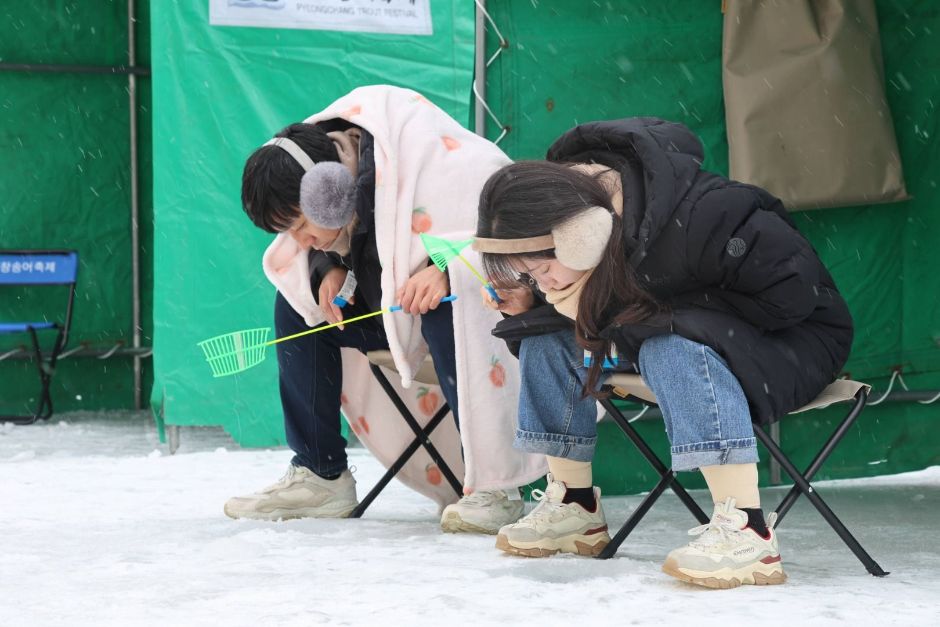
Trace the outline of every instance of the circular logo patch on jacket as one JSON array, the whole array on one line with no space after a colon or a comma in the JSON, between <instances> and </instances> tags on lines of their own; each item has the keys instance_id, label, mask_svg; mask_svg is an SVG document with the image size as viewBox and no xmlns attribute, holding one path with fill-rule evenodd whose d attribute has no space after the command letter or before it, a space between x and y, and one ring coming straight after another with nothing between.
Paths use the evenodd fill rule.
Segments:
<instances>
[{"instance_id":1,"label":"circular logo patch on jacket","mask_svg":"<svg viewBox=\"0 0 940 627\"><path fill-rule=\"evenodd\" d=\"M735 238L730 239L726 247L727 253L733 257L741 257L746 252L747 246L743 239L735 237Z\"/></svg>"}]
</instances>

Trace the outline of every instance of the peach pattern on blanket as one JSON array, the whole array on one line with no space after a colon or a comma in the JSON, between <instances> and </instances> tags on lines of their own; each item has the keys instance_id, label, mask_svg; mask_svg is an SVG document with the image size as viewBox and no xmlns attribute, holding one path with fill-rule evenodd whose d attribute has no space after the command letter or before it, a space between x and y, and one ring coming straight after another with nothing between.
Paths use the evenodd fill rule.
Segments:
<instances>
[{"instance_id":1,"label":"peach pattern on blanket","mask_svg":"<svg viewBox=\"0 0 940 627\"><path fill-rule=\"evenodd\" d=\"M425 467L426 477L427 481L432 485L440 485L442 482L442 474L438 466L434 463L430 463Z\"/></svg>"},{"instance_id":2,"label":"peach pattern on blanket","mask_svg":"<svg viewBox=\"0 0 940 627\"><path fill-rule=\"evenodd\" d=\"M418 401L420 410L424 415L429 417L433 416L442 404L440 395L436 392L426 387L419 388L416 397Z\"/></svg>"},{"instance_id":3,"label":"peach pattern on blanket","mask_svg":"<svg viewBox=\"0 0 940 627\"><path fill-rule=\"evenodd\" d=\"M424 207L418 207L412 210L412 214L411 229L413 233L418 234L430 231L432 227L432 220Z\"/></svg>"},{"instance_id":4,"label":"peach pattern on blanket","mask_svg":"<svg viewBox=\"0 0 940 627\"><path fill-rule=\"evenodd\" d=\"M494 355L491 359L491 368L489 374L490 381L496 388L501 388L505 385L506 375L505 367L500 362L498 358Z\"/></svg>"}]
</instances>

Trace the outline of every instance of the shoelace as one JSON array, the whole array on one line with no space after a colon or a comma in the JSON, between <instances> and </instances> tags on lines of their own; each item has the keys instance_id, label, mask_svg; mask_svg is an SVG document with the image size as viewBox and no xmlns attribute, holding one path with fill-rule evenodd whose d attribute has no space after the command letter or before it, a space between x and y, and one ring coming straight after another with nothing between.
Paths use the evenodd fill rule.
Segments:
<instances>
[{"instance_id":1,"label":"shoelace","mask_svg":"<svg viewBox=\"0 0 940 627\"><path fill-rule=\"evenodd\" d=\"M293 479L295 474L297 474L297 467L290 463L287 467L287 472L284 473L284 476L277 480L278 484L283 484L290 483L291 479Z\"/></svg>"},{"instance_id":2,"label":"shoelace","mask_svg":"<svg viewBox=\"0 0 940 627\"><path fill-rule=\"evenodd\" d=\"M259 492L262 494L266 494L277 490L289 484L295 475L296 469L293 464L289 464L288 469L280 479L275 483L266 487Z\"/></svg>"},{"instance_id":3,"label":"shoelace","mask_svg":"<svg viewBox=\"0 0 940 627\"><path fill-rule=\"evenodd\" d=\"M532 498L540 502L525 518L528 522L535 522L545 520L551 521L552 516L561 509L564 503L558 502L550 502L547 495L543 490L537 489L532 489Z\"/></svg>"},{"instance_id":4,"label":"shoelace","mask_svg":"<svg viewBox=\"0 0 940 627\"><path fill-rule=\"evenodd\" d=\"M728 523L710 521L710 522L688 530L688 535L693 536L699 536L689 544L700 547L705 547L714 546L718 544L725 544L733 542L733 536L741 531L735 528Z\"/></svg>"},{"instance_id":5,"label":"shoelace","mask_svg":"<svg viewBox=\"0 0 940 627\"><path fill-rule=\"evenodd\" d=\"M498 496L498 491L478 491L466 496L462 497L461 501L465 504L470 505L484 506L492 503Z\"/></svg>"},{"instance_id":6,"label":"shoelace","mask_svg":"<svg viewBox=\"0 0 940 627\"><path fill-rule=\"evenodd\" d=\"M687 532L691 536L699 536L699 538L689 543L701 547L714 546L720 542L725 543L733 541L733 536L743 531L736 528L729 523L709 521L711 522L691 529ZM776 523L778 517L776 512L772 512L766 519L766 525L769 530L773 529ZM715 533L708 533L711 531Z\"/></svg>"}]
</instances>

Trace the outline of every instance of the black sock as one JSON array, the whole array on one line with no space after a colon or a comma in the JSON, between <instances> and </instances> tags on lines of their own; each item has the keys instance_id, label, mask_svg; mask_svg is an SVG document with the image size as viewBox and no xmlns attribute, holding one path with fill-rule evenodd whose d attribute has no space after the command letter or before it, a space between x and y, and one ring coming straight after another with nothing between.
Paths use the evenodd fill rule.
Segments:
<instances>
[{"instance_id":1,"label":"black sock","mask_svg":"<svg viewBox=\"0 0 940 627\"><path fill-rule=\"evenodd\" d=\"M314 471L314 474L323 479L332 481L338 479L342 473L342 472L334 474L326 475L318 473Z\"/></svg>"},{"instance_id":2,"label":"black sock","mask_svg":"<svg viewBox=\"0 0 940 627\"><path fill-rule=\"evenodd\" d=\"M567 488L563 499L563 503L576 503L582 506L588 512L595 512L597 505L593 487L585 488Z\"/></svg>"},{"instance_id":3,"label":"black sock","mask_svg":"<svg viewBox=\"0 0 940 627\"><path fill-rule=\"evenodd\" d=\"M762 510L761 508L743 508L742 511L746 512L748 516L748 524L747 526L751 528L762 537L766 537L768 535L768 531Z\"/></svg>"}]
</instances>

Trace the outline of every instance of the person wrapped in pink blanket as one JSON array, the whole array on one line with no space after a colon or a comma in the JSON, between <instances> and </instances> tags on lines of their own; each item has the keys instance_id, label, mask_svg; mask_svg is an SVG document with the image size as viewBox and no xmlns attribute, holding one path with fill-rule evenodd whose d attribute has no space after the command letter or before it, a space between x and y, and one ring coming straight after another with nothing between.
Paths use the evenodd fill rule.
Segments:
<instances>
[{"instance_id":1,"label":"person wrapped in pink blanket","mask_svg":"<svg viewBox=\"0 0 940 627\"><path fill-rule=\"evenodd\" d=\"M304 517L347 517L359 504L340 429L341 411L358 437L384 465L389 465L414 437L372 377L364 353L374 350L390 350L397 370L385 372L414 415L426 422L446 399L455 416L436 429L432 439L450 467L463 476L466 495L459 501L421 448L398 475L405 484L437 501L443 509L441 524L444 530L494 533L523 514L518 487L545 474L543 458L513 450L519 372L504 344L488 332L501 317L472 298L441 302L449 293L476 295L473 279L465 270L443 273L432 264L418 237L423 231L446 237L465 237L475 230L478 195L487 177L510 161L495 145L469 132L419 93L390 86L370 86L355 90L304 122L290 125L250 155L243 170L242 207L256 226L277 235L263 257L264 272L276 287L275 324L278 337L400 304L405 312L373 318L278 344L279 382L288 443L294 454L286 474L277 483L251 495L229 499L224 510L230 517L270 520ZM412 386L412 375L430 352L441 386Z\"/></svg>"}]
</instances>

